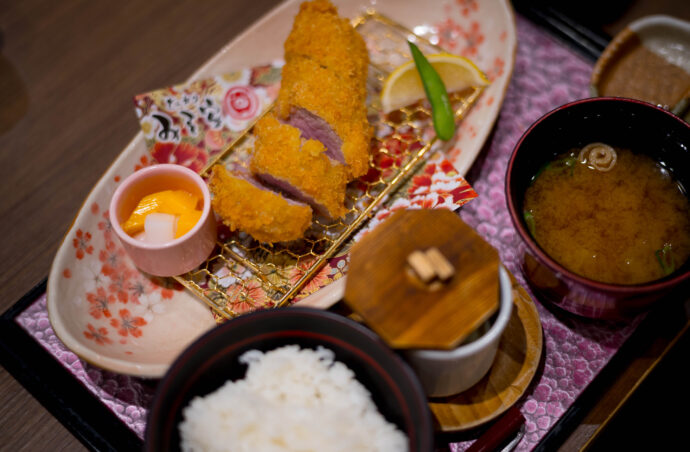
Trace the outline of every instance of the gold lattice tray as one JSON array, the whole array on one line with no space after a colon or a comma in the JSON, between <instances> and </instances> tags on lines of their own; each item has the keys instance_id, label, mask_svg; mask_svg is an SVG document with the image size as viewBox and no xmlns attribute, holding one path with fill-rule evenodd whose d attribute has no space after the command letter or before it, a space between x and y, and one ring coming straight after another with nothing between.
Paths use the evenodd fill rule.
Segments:
<instances>
[{"instance_id":1,"label":"gold lattice tray","mask_svg":"<svg viewBox=\"0 0 690 452\"><path fill-rule=\"evenodd\" d=\"M347 213L342 219L329 221L316 217L302 240L273 244L259 243L243 232L220 231L216 250L198 269L174 278L208 304L220 318L230 318L252 310L285 306L293 299L328 260L346 247L354 232L364 225L377 209L385 205L390 196L416 169L430 153L437 141L432 125L429 106L425 101L386 115L381 114L379 95L386 76L399 65L411 59L407 40L413 38L425 54L440 53L440 49L402 26L372 10L368 10L352 22L366 42L370 55L370 67L367 85L369 119L374 128L374 138L371 144L370 169L368 174L348 185L346 200ZM201 175L206 176L210 168L218 162L227 166L247 165L253 143L252 124L204 169ZM457 120L461 120L480 95L484 88L478 87L450 95Z\"/></svg>"}]
</instances>

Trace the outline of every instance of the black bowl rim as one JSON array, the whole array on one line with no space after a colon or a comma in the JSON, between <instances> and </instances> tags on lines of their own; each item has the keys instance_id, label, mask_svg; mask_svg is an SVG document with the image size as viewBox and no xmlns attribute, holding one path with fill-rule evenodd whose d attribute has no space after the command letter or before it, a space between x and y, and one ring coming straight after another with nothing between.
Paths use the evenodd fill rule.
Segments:
<instances>
[{"instance_id":1,"label":"black bowl rim","mask_svg":"<svg viewBox=\"0 0 690 452\"><path fill-rule=\"evenodd\" d=\"M655 105L640 100L613 96L581 99L564 104L548 112L535 121L522 135L514 147L507 166L505 192L509 215L522 241L537 258L553 272L562 274L569 279L586 287L590 287L603 292L619 293L625 295L629 295L667 290L690 278L690 269L671 276L641 284L625 285L605 283L589 279L574 273L564 267L552 258L539 247L523 225L519 218L516 206L511 195L512 171L518 152L526 138L546 119L555 114L578 105L611 102L623 104L637 104L646 108L650 108L664 114L671 120L678 122L680 126L690 128L690 124L668 111Z\"/></svg>"},{"instance_id":2,"label":"black bowl rim","mask_svg":"<svg viewBox=\"0 0 690 452\"><path fill-rule=\"evenodd\" d=\"M312 308L291 307L257 311L239 316L211 329L191 343L174 361L158 385L147 418L145 437L145 451L153 438L154 429L148 428L164 417L161 406L165 394L170 393L172 382L183 369L188 359L204 348L208 342L219 336L225 335L227 330L239 324L259 322L264 318L277 316L315 320L344 326L354 333L361 336L388 357L412 389L410 395L415 407L404 403L401 407L404 411L410 442L414 446L418 440L422 447L432 447L434 436L433 426L426 396L419 379L408 364L389 347L374 332L352 320L332 312ZM349 349L362 358L389 382L397 400L405 401L399 386L399 380L394 379L381 365L366 352L340 338L321 333L316 333L294 327L285 327L284 332L298 332L302 335L315 335L335 340L341 346ZM265 331L258 335L248 336L246 340L231 344L235 347L264 335L272 333ZM422 417L422 424L412 423L411 410L415 410ZM284 330L275 328L274 333ZM213 354L207 359L212 360Z\"/></svg>"}]
</instances>

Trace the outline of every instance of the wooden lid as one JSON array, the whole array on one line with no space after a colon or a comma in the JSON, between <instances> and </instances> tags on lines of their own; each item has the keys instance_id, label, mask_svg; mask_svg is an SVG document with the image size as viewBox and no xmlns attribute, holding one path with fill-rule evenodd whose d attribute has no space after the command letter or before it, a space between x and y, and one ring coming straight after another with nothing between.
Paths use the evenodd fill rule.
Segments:
<instances>
[{"instance_id":1,"label":"wooden lid","mask_svg":"<svg viewBox=\"0 0 690 452\"><path fill-rule=\"evenodd\" d=\"M353 245L344 302L393 348L451 349L456 347L496 311L499 304L498 255L496 251L450 210L400 210ZM435 276L425 283L424 268L415 271L408 260L416 251L428 256L430 265L437 270ZM434 247L454 269L449 277L445 264L434 265Z\"/></svg>"}]
</instances>

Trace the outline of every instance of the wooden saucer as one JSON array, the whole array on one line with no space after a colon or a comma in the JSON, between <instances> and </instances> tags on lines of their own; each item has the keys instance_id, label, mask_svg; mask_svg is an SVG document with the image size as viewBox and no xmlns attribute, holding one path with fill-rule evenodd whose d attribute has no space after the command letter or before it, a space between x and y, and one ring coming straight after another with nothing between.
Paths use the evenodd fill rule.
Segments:
<instances>
[{"instance_id":1,"label":"wooden saucer","mask_svg":"<svg viewBox=\"0 0 690 452\"><path fill-rule=\"evenodd\" d=\"M536 307L528 294L511 275L514 309L499 346L495 360L488 374L474 386L458 395L440 398L432 398L429 402L437 431L448 432L458 432L471 429L499 417L520 399L527 389L537 371L541 357L543 345L542 327Z\"/></svg>"}]
</instances>

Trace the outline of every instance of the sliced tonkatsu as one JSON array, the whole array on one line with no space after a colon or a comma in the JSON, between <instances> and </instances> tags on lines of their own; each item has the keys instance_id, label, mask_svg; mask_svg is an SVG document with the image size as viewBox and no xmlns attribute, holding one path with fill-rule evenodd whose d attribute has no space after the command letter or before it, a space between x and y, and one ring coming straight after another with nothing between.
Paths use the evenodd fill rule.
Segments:
<instances>
[{"instance_id":1,"label":"sliced tonkatsu","mask_svg":"<svg viewBox=\"0 0 690 452\"><path fill-rule=\"evenodd\" d=\"M283 67L281 87L276 104L276 111L279 118L285 122L301 130L305 138L321 141L327 149L327 155L333 160L346 164L349 168L350 177L355 179L368 171L369 147L372 134L372 129L368 122L366 106L361 97L361 85L339 77L332 71L307 58L295 57Z\"/></svg>"},{"instance_id":2,"label":"sliced tonkatsu","mask_svg":"<svg viewBox=\"0 0 690 452\"><path fill-rule=\"evenodd\" d=\"M304 139L298 129L287 124L281 124L274 115L269 113L256 123L254 131L256 141L250 165L251 171L262 181L287 193L298 200L309 204L320 214L330 218L338 218L345 213L344 201L348 178L346 165L332 162L326 155L326 149L321 142L311 139Z\"/></svg>"},{"instance_id":3,"label":"sliced tonkatsu","mask_svg":"<svg viewBox=\"0 0 690 452\"><path fill-rule=\"evenodd\" d=\"M245 171L227 171L221 166L215 165L210 185L214 198L214 210L231 229L245 231L259 241L272 242L293 240L301 237L312 222L312 212L331 219L342 217L348 212L345 206L346 188L348 182L367 173L369 166L369 149L373 131L368 121L366 105L366 85L369 60L365 42L347 20L339 17L336 8L327 0L315 0L302 4L285 45L285 63L283 67L281 85L274 111L258 121L254 128L255 144L249 164L252 175Z\"/></svg>"},{"instance_id":4,"label":"sliced tonkatsu","mask_svg":"<svg viewBox=\"0 0 690 452\"><path fill-rule=\"evenodd\" d=\"M248 171L237 168L231 172L221 165L215 165L212 169L212 174L209 185L213 194L212 205L215 212L223 219L223 223L233 230L240 230L249 234L257 240L269 243L294 240L301 238L312 221L312 209L307 205L288 199L266 187L254 179Z\"/></svg>"}]
</instances>

